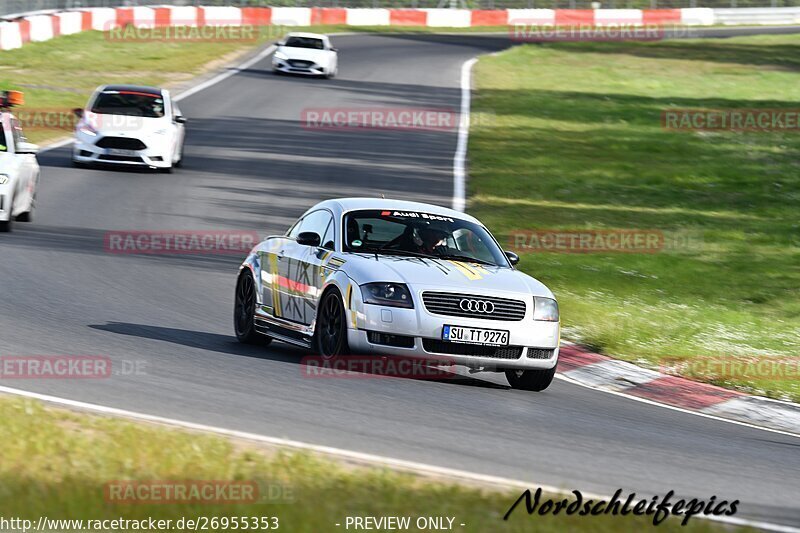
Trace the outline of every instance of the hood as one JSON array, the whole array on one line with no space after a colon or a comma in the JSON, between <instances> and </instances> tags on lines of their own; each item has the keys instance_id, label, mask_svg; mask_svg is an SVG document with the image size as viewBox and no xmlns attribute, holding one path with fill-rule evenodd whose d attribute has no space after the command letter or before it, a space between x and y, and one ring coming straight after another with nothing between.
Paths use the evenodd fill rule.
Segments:
<instances>
[{"instance_id":1,"label":"hood","mask_svg":"<svg viewBox=\"0 0 800 533\"><path fill-rule=\"evenodd\" d=\"M171 121L168 116L156 118L133 116L101 114L86 112L86 120L101 136L115 136L139 138L143 136L148 136L160 130L165 130L169 131Z\"/></svg>"},{"instance_id":2,"label":"hood","mask_svg":"<svg viewBox=\"0 0 800 533\"><path fill-rule=\"evenodd\" d=\"M332 51L326 50L321 50L282 46L277 49L290 59L297 60L305 60L312 61L318 64L325 65L330 59Z\"/></svg>"},{"instance_id":3,"label":"hood","mask_svg":"<svg viewBox=\"0 0 800 533\"><path fill-rule=\"evenodd\" d=\"M543 284L534 278L514 269L447 260L391 256L379 256L376 261L375 255L346 253L342 255L349 264L345 268L352 279L359 284L378 281L406 283L413 292L439 289L460 291L468 293L487 294L507 293L508 297L518 297L528 294L553 298L552 292Z\"/></svg>"}]
</instances>

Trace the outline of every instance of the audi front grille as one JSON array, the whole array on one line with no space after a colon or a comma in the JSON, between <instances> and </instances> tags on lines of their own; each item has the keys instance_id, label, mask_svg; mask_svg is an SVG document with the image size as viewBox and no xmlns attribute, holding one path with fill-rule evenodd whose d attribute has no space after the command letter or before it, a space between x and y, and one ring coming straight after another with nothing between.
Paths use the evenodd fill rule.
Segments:
<instances>
[{"instance_id":1,"label":"audi front grille","mask_svg":"<svg viewBox=\"0 0 800 533\"><path fill-rule=\"evenodd\" d=\"M506 321L519 321L525 318L527 304L523 301L478 295L472 295L436 292L423 292L422 297L425 308L432 314Z\"/></svg>"},{"instance_id":2,"label":"audi front grille","mask_svg":"<svg viewBox=\"0 0 800 533\"><path fill-rule=\"evenodd\" d=\"M134 138L107 136L97 141L96 146L103 148L107 148L131 150L143 150L147 148L145 144L141 140Z\"/></svg>"},{"instance_id":3,"label":"audi front grille","mask_svg":"<svg viewBox=\"0 0 800 533\"><path fill-rule=\"evenodd\" d=\"M436 339L423 338L422 341L424 350L429 353L447 355L456 355L482 357L500 359L516 360L520 358L524 348L517 346L493 346L453 343Z\"/></svg>"}]
</instances>

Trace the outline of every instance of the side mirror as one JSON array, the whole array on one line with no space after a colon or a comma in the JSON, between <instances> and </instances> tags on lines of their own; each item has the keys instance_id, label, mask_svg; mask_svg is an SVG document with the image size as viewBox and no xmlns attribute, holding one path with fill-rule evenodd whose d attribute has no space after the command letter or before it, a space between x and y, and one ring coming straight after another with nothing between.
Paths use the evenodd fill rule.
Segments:
<instances>
[{"instance_id":1,"label":"side mirror","mask_svg":"<svg viewBox=\"0 0 800 533\"><path fill-rule=\"evenodd\" d=\"M179 124L184 124L187 122L187 118L185 116L179 115L177 116L175 116L174 121Z\"/></svg>"},{"instance_id":2,"label":"side mirror","mask_svg":"<svg viewBox=\"0 0 800 533\"><path fill-rule=\"evenodd\" d=\"M334 47L332 47L331 46L330 51L337 52L338 52L338 49Z\"/></svg>"},{"instance_id":3,"label":"side mirror","mask_svg":"<svg viewBox=\"0 0 800 533\"><path fill-rule=\"evenodd\" d=\"M27 142L19 142L16 146L16 154L37 154L39 151L39 146L35 144Z\"/></svg>"},{"instance_id":4,"label":"side mirror","mask_svg":"<svg viewBox=\"0 0 800 533\"><path fill-rule=\"evenodd\" d=\"M504 252L511 265L516 265L518 264L520 259L518 255L515 253L510 251L506 251Z\"/></svg>"},{"instance_id":5,"label":"side mirror","mask_svg":"<svg viewBox=\"0 0 800 533\"><path fill-rule=\"evenodd\" d=\"M84 112L85 111L81 108L75 108L71 111L79 118L83 118Z\"/></svg>"},{"instance_id":6,"label":"side mirror","mask_svg":"<svg viewBox=\"0 0 800 533\"><path fill-rule=\"evenodd\" d=\"M321 241L321 237L317 233L313 232L301 232L296 239L298 244L307 246L311 246L316 247L320 246Z\"/></svg>"},{"instance_id":7,"label":"side mirror","mask_svg":"<svg viewBox=\"0 0 800 533\"><path fill-rule=\"evenodd\" d=\"M284 46L285 46L285 42L283 41L279 41L274 44L279 47Z\"/></svg>"}]
</instances>

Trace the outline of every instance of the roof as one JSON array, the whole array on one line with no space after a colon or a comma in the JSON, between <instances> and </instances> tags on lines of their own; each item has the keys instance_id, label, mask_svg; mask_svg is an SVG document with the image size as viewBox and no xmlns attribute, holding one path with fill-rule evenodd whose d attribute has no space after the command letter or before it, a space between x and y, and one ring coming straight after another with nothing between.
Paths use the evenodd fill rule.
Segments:
<instances>
[{"instance_id":1,"label":"roof","mask_svg":"<svg viewBox=\"0 0 800 533\"><path fill-rule=\"evenodd\" d=\"M381 198L339 198L329 200L323 203L329 202L338 204L342 211L359 210L363 209L408 211L421 212L472 221L481 224L475 218L462 212L447 208L425 203Z\"/></svg>"},{"instance_id":2,"label":"roof","mask_svg":"<svg viewBox=\"0 0 800 533\"><path fill-rule=\"evenodd\" d=\"M129 85L115 84L113 85L106 85L102 86L97 90L104 91L130 91L148 93L162 95L163 93L162 89L157 87L145 86Z\"/></svg>"},{"instance_id":3,"label":"roof","mask_svg":"<svg viewBox=\"0 0 800 533\"><path fill-rule=\"evenodd\" d=\"M291 32L286 35L284 39L290 37L318 38L319 39L328 39L327 35L323 34L304 32Z\"/></svg>"}]
</instances>

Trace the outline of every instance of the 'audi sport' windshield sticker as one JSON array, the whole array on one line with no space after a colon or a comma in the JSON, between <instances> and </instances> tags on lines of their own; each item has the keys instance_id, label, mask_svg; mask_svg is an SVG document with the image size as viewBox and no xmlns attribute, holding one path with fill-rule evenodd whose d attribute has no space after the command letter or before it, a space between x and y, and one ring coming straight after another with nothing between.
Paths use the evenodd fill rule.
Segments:
<instances>
[{"instance_id":1,"label":"'audi sport' windshield sticker","mask_svg":"<svg viewBox=\"0 0 800 533\"><path fill-rule=\"evenodd\" d=\"M381 212L381 216L387 216L405 218L417 218L429 220L449 222L454 222L453 218L444 216L426 213L384 210Z\"/></svg>"}]
</instances>

